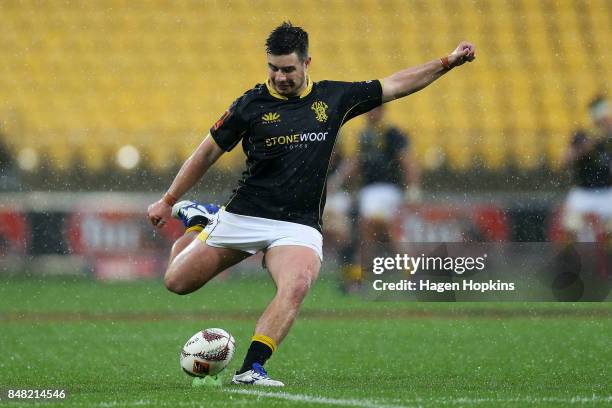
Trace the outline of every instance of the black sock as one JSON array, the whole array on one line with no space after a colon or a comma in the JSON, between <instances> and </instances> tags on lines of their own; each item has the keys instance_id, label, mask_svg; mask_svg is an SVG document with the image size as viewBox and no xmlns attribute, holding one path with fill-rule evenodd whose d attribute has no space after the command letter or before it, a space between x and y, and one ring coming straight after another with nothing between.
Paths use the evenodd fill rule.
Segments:
<instances>
[{"instance_id":1,"label":"black sock","mask_svg":"<svg viewBox=\"0 0 612 408\"><path fill-rule=\"evenodd\" d=\"M190 219L188 223L187 228L190 228L195 226L199 226L206 227L209 221L208 218L207 218L202 215L196 215Z\"/></svg>"},{"instance_id":2,"label":"black sock","mask_svg":"<svg viewBox=\"0 0 612 408\"><path fill-rule=\"evenodd\" d=\"M253 340L251 344L244 360L243 364L241 368L238 372L240 374L245 372L251 369L253 363L257 363L263 366L265 363L271 356L273 352L271 348L267 345L258 341Z\"/></svg>"}]
</instances>

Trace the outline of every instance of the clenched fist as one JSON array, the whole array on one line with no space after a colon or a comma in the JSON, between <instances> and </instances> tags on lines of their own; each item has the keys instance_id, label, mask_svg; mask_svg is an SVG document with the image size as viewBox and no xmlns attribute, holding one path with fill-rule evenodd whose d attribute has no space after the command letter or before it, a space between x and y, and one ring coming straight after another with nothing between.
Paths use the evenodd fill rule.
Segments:
<instances>
[{"instance_id":1,"label":"clenched fist","mask_svg":"<svg viewBox=\"0 0 612 408\"><path fill-rule=\"evenodd\" d=\"M454 67L459 66L467 62L472 62L475 58L475 46L471 43L466 41L462 41L448 57L449 66Z\"/></svg>"},{"instance_id":2,"label":"clenched fist","mask_svg":"<svg viewBox=\"0 0 612 408\"><path fill-rule=\"evenodd\" d=\"M162 228L166 224L167 220L171 217L172 208L167 202L161 199L156 202L148 206L148 217L153 226L158 228Z\"/></svg>"}]
</instances>

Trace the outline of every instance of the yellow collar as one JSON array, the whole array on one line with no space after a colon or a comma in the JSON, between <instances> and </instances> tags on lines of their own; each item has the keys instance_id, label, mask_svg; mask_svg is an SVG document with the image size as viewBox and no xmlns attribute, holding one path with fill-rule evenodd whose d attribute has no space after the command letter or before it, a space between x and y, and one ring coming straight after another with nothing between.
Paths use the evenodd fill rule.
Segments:
<instances>
[{"instance_id":1,"label":"yellow collar","mask_svg":"<svg viewBox=\"0 0 612 408\"><path fill-rule=\"evenodd\" d=\"M269 78L266 82L266 86L270 94L277 99L288 100L289 98L280 94L274 89L270 83L270 82ZM307 77L306 80L307 81L307 85L303 92L298 96L301 98L303 98L309 95L312 90L313 84L309 77Z\"/></svg>"}]
</instances>

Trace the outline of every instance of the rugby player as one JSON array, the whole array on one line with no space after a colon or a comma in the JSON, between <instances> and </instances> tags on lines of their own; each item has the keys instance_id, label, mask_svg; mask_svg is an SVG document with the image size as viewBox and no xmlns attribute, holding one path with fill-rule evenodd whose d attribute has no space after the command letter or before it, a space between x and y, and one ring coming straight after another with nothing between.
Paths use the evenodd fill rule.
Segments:
<instances>
[{"instance_id":1,"label":"rugby player","mask_svg":"<svg viewBox=\"0 0 612 408\"><path fill-rule=\"evenodd\" d=\"M568 242L589 240L594 238L587 236L581 236L588 224L588 215L596 216L601 228L607 235L606 239L610 240L612 233L612 111L607 100L603 96L598 96L589 104L589 111L592 121L596 128L596 134L589 136L584 131L579 131L574 134L564 156L564 164L573 172L573 180L575 184L568 194L564 207L563 225L566 231Z\"/></svg>"},{"instance_id":2,"label":"rugby player","mask_svg":"<svg viewBox=\"0 0 612 408\"><path fill-rule=\"evenodd\" d=\"M369 237L381 242L392 242L392 231L403 201L413 203L420 200L420 175L409 136L385 119L384 104L365 114L366 126L358 135L358 153L346 158L334 174L328 178L328 198L335 212L335 218L349 218L350 207L341 213L338 201L345 197L340 187L348 180L357 178L361 184L361 188L357 194L359 219L358 234L363 240ZM362 282L362 268L354 262L358 255L355 247L345 252L353 259L342 267L344 288L348 293L359 289Z\"/></svg>"},{"instance_id":3,"label":"rugby player","mask_svg":"<svg viewBox=\"0 0 612 408\"><path fill-rule=\"evenodd\" d=\"M266 42L268 77L265 83L257 85L238 98L212 127L208 135L182 166L170 187L162 198L148 207L148 216L154 227L162 227L171 216L182 219L187 232L175 242L171 251L169 265L164 278L167 289L178 294L187 294L197 290L222 271L260 251L265 253L265 264L277 288L276 294L256 324L253 337L242 367L233 377L232 383L268 386L284 386L282 382L269 377L263 366L287 334L309 289L317 278L322 260L321 218L325 202L328 164L340 127L349 120L382 104L408 95L424 88L452 69L475 59L475 48L470 42L462 42L448 55L393 74L381 80L369 80L361 82L313 81L307 74L312 60L308 53L308 35L302 28L284 23L271 32ZM216 208L189 201L177 202L206 172L222 154L234 148L238 143L242 144L246 159L246 168L238 185L225 205L215 214Z\"/></svg>"}]
</instances>

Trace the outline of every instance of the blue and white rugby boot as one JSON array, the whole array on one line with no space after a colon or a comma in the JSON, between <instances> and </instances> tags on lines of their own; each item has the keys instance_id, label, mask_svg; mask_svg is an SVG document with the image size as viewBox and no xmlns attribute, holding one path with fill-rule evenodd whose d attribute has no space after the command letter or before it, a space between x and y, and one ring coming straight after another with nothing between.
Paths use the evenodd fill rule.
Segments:
<instances>
[{"instance_id":1,"label":"blue and white rugby boot","mask_svg":"<svg viewBox=\"0 0 612 408\"><path fill-rule=\"evenodd\" d=\"M213 218L220 208L216 205L212 204L200 204L194 201L184 200L173 205L172 210L172 217L181 220L186 228L191 228L197 226L205 227Z\"/></svg>"},{"instance_id":2,"label":"blue and white rugby boot","mask_svg":"<svg viewBox=\"0 0 612 408\"><path fill-rule=\"evenodd\" d=\"M232 384L247 385L265 386L276 387L283 387L285 383L275 380L271 379L268 375L265 369L259 363L255 363L252 365L252 369L240 374L236 373L233 377Z\"/></svg>"}]
</instances>

